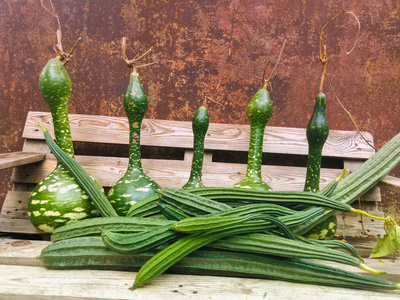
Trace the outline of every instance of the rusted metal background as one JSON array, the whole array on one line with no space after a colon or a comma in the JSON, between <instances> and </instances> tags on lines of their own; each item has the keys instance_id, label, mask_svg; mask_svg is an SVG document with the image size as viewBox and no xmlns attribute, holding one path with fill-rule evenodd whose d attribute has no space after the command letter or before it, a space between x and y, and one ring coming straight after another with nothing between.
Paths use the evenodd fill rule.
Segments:
<instances>
[{"instance_id":1,"label":"rusted metal background","mask_svg":"<svg viewBox=\"0 0 400 300\"><path fill-rule=\"evenodd\" d=\"M346 107L354 116L360 128L373 134L378 149L400 130L400 1L349 1L339 0L319 1L293 0L271 1L240 0L224 1L190 1L64 0L52 0L61 20L64 48L69 50L79 36L83 38L71 63L66 66L74 85L69 112L108 115L124 115L121 99L126 88L130 71L120 57L120 43L122 35L128 38L128 56L133 56L153 47L154 53L144 61L157 60L157 65L140 70L141 78L149 99L149 108L146 117L189 121L206 95L219 103L209 102L210 120L214 122L247 123L245 108L250 98L260 87L260 77L268 59L274 64L285 39L287 42L277 74L273 79L271 96L274 102L274 112L269 124L276 126L305 127L310 116L320 80L321 66L318 58L319 36L321 27L343 8L354 11L361 23L361 33L356 48L350 55L345 54L352 46L357 35L357 22L348 14L342 15L324 31L329 56L328 73L336 92ZM1 0L0 5L0 153L19 150L22 146L21 132L28 110L49 110L39 92L38 82L39 74L48 59L54 56L56 21L40 4L39 0ZM327 115L331 129L355 130L349 118L334 98L327 82L324 90L328 98ZM0 202L8 189L9 171L1 171L0 176ZM393 212L399 195L390 195L385 198L384 209ZM400 176L400 168L393 173Z\"/></svg>"}]
</instances>

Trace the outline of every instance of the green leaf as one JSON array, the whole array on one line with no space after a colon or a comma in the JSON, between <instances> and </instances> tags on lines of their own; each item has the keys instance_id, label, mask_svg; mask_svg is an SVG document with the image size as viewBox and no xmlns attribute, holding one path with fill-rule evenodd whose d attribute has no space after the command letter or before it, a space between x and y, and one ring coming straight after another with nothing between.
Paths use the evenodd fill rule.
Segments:
<instances>
[{"instance_id":1,"label":"green leaf","mask_svg":"<svg viewBox=\"0 0 400 300\"><path fill-rule=\"evenodd\" d=\"M400 228L398 225L394 225L391 230L380 239L376 244L370 256L370 258L378 257L382 257L388 255L397 251L400 250Z\"/></svg>"}]
</instances>

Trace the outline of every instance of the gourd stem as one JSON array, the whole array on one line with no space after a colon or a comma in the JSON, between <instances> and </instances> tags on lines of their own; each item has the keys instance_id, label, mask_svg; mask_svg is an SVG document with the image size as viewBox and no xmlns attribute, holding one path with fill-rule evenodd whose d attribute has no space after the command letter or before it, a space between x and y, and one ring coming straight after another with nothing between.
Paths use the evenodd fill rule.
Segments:
<instances>
[{"instance_id":1,"label":"gourd stem","mask_svg":"<svg viewBox=\"0 0 400 300\"><path fill-rule=\"evenodd\" d=\"M387 272L383 270L377 270L367 266L361 263L359 266L360 269L364 270L373 274L386 274Z\"/></svg>"},{"instance_id":2,"label":"gourd stem","mask_svg":"<svg viewBox=\"0 0 400 300\"><path fill-rule=\"evenodd\" d=\"M364 211L357 209L352 208L351 210L350 208L350 212L359 213L359 214L367 216L367 217L379 220L387 221L389 220L388 217L380 217L372 215Z\"/></svg>"}]
</instances>

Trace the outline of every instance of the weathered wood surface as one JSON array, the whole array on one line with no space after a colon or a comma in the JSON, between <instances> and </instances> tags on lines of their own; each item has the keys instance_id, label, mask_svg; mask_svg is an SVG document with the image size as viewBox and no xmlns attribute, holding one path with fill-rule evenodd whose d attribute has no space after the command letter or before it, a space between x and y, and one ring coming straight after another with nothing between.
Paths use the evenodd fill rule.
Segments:
<instances>
[{"instance_id":1,"label":"weathered wood surface","mask_svg":"<svg viewBox=\"0 0 400 300\"><path fill-rule=\"evenodd\" d=\"M128 136L129 130L127 119L123 117L118 117L70 114L69 117L73 141L120 144L127 144L129 140ZM192 149L193 143L192 122L145 119L142 124L141 139L141 145ZM248 151L250 129L249 125L227 124L221 124L211 123L205 139L205 150ZM267 127L264 136L264 152L271 153L306 155L308 151L308 145L304 128ZM332 157L366 159L373 155L374 151L361 137L356 131L337 131L331 130L322 155ZM29 112L23 134L23 138L34 139L43 139L43 134L38 125L43 124L50 133L54 132L50 113L42 112ZM373 137L367 132L363 135L373 144Z\"/></svg>"},{"instance_id":2,"label":"weathered wood surface","mask_svg":"<svg viewBox=\"0 0 400 300\"><path fill-rule=\"evenodd\" d=\"M378 185L381 187L395 192L400 193L400 178L399 178L392 176L387 176L382 180L380 181Z\"/></svg>"},{"instance_id":3,"label":"weathered wood surface","mask_svg":"<svg viewBox=\"0 0 400 300\"><path fill-rule=\"evenodd\" d=\"M17 151L19 152L5 153L0 154L0 170L9 168L17 166L24 165L41 161L45 159L45 154L41 153L37 153L27 152Z\"/></svg>"},{"instance_id":4,"label":"weathered wood surface","mask_svg":"<svg viewBox=\"0 0 400 300\"><path fill-rule=\"evenodd\" d=\"M145 172L162 187L167 187L180 188L186 183L189 177L191 165L191 161L168 160L154 159L142 159L142 164ZM106 187L113 186L118 179L125 173L128 163L128 158L92 156L76 156L76 159L88 173L97 178L102 185ZM262 170L263 179L276 190L302 190L304 186L306 168L298 167L263 165ZM203 165L203 181L206 186L216 186L227 187L231 186L245 176L247 166L244 164L238 164L209 162L205 161ZM22 166L15 169L12 175L11 181L21 183L38 183L55 168L57 161L53 155L47 155L46 160L39 164ZM321 188L333 180L342 172L338 169L322 169L321 174Z\"/></svg>"},{"instance_id":5,"label":"weathered wood surface","mask_svg":"<svg viewBox=\"0 0 400 300\"><path fill-rule=\"evenodd\" d=\"M342 299L372 299L397 299L400 295L399 291L380 292L328 287L269 280L228 277L202 276L167 274L161 275L150 284L133 291L129 290L136 276L136 272L85 270L48 270L42 267L41 262L36 258L44 247L51 242L0 239L0 299L64 299L222 299ZM391 262L387 257L383 259L366 259L366 264L374 268L387 270L388 274L379 275L383 278L398 281L400 277L400 269L397 265L398 261ZM323 263L366 275L368 273L353 267L325 262Z\"/></svg>"}]
</instances>

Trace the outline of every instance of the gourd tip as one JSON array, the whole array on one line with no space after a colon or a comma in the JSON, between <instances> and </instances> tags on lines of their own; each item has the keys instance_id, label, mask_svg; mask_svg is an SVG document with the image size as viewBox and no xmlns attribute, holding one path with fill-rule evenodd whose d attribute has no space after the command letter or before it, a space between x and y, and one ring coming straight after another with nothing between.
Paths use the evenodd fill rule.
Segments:
<instances>
[{"instance_id":1,"label":"gourd tip","mask_svg":"<svg viewBox=\"0 0 400 300\"><path fill-rule=\"evenodd\" d=\"M43 132L46 132L47 130L42 124L38 124L41 128Z\"/></svg>"},{"instance_id":2,"label":"gourd tip","mask_svg":"<svg viewBox=\"0 0 400 300\"><path fill-rule=\"evenodd\" d=\"M377 270L369 267L361 263L359 266L360 269L364 270L373 274L386 274L387 272L383 270Z\"/></svg>"}]
</instances>

